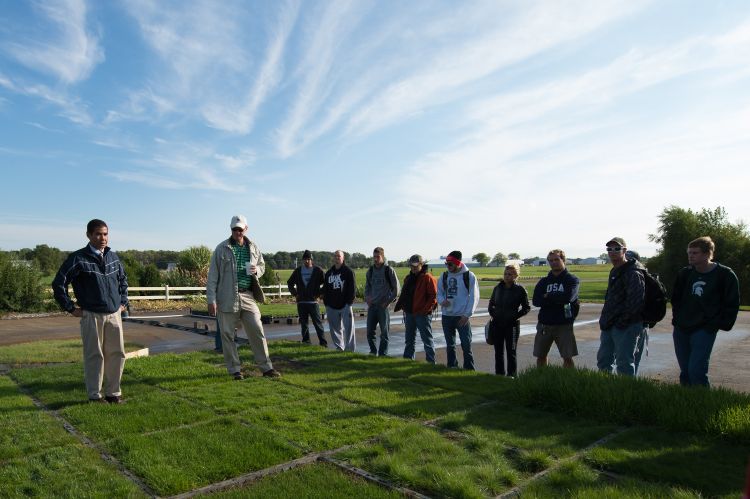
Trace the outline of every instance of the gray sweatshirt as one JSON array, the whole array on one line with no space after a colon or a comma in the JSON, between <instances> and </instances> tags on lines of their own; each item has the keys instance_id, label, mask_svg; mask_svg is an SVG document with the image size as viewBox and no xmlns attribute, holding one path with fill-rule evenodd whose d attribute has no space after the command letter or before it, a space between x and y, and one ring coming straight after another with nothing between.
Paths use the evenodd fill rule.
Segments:
<instances>
[{"instance_id":1,"label":"gray sweatshirt","mask_svg":"<svg viewBox=\"0 0 750 499\"><path fill-rule=\"evenodd\" d=\"M365 288L365 300L370 301L372 305L386 307L396 299L400 290L399 282L394 270L386 264L382 264L379 268L373 265L367 273Z\"/></svg>"}]
</instances>

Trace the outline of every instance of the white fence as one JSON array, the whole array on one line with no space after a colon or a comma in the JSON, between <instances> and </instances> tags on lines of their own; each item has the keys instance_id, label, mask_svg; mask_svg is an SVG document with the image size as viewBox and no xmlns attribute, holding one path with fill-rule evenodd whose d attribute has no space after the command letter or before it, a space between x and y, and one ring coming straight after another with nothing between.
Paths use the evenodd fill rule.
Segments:
<instances>
[{"instance_id":1,"label":"white fence","mask_svg":"<svg viewBox=\"0 0 750 499\"><path fill-rule=\"evenodd\" d=\"M167 285L156 287L128 287L129 294L128 299L132 301L139 300L177 300L184 299L196 296L205 296L205 287L173 287ZM286 287L279 284L278 285L262 286L264 293L270 297L274 297L291 296ZM130 292L145 292L150 293L147 295L130 295ZM198 292L190 294L180 294L187 291ZM153 292L161 292L161 294L149 294Z\"/></svg>"}]
</instances>

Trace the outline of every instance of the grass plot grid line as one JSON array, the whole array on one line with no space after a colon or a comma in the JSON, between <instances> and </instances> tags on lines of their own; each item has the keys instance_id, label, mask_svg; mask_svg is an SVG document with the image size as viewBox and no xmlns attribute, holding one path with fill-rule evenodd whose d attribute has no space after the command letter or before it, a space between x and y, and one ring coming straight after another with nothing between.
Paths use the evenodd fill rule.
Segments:
<instances>
[{"instance_id":1,"label":"grass plot grid line","mask_svg":"<svg viewBox=\"0 0 750 499\"><path fill-rule=\"evenodd\" d=\"M49 415L62 424L63 428L85 446L97 452L103 460L113 465L118 471L142 490L147 495L151 497L158 497L156 493L144 482L137 476L123 465L117 458L106 452L94 442L80 432L69 422L56 411L49 408L42 402L22 387L16 383L16 385L23 394L29 397L37 408Z\"/></svg>"},{"instance_id":2,"label":"grass plot grid line","mask_svg":"<svg viewBox=\"0 0 750 499\"><path fill-rule=\"evenodd\" d=\"M566 458L560 459L551 466L543 470L509 490L495 497L495 499L508 499L517 497L521 497L522 490L531 483L545 477L550 473L558 469L565 464L579 459L587 452L606 443L617 436L630 429L627 427L622 427L609 434L602 437L596 441L572 455Z\"/></svg>"},{"instance_id":3,"label":"grass plot grid line","mask_svg":"<svg viewBox=\"0 0 750 499\"><path fill-rule=\"evenodd\" d=\"M201 495L218 492L231 488L244 486L266 477L288 471L292 469L319 461L323 461L328 462L329 456L349 449L353 445L348 445L337 449L320 452L311 453L302 457L263 469L245 474L198 488L176 495L170 497L170 499L186 499Z\"/></svg>"},{"instance_id":4,"label":"grass plot grid line","mask_svg":"<svg viewBox=\"0 0 750 499\"><path fill-rule=\"evenodd\" d=\"M410 489L396 485L388 480L364 470L351 465L328 456L321 456L320 460L332 464L345 471L366 480L387 488L397 491L407 497L418 499L431 499L430 497Z\"/></svg>"}]
</instances>

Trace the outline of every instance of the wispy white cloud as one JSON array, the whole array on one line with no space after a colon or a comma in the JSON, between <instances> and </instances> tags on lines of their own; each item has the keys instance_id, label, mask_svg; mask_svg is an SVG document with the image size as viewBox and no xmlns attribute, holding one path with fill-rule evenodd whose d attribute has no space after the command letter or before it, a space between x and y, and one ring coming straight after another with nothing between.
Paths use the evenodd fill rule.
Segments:
<instances>
[{"instance_id":1,"label":"wispy white cloud","mask_svg":"<svg viewBox=\"0 0 750 499\"><path fill-rule=\"evenodd\" d=\"M8 42L2 48L22 64L34 70L52 75L68 85L87 79L96 66L104 60L104 52L99 43L99 35L87 30L87 6L85 0L47 0L33 2L33 7L40 15L39 23L35 25L16 26L13 30L19 32L19 41Z\"/></svg>"},{"instance_id":2,"label":"wispy white cloud","mask_svg":"<svg viewBox=\"0 0 750 499\"><path fill-rule=\"evenodd\" d=\"M145 41L154 51L159 61L148 84L142 88L132 91L126 103L120 108L109 112L108 120L150 119L154 115L161 117L169 113L180 113L202 120L207 126L238 134L247 134L251 132L260 109L282 81L286 43L295 24L299 9L298 0L278 2L274 21L269 28L259 26L258 22L263 16L244 3L232 1L224 2L200 1L192 3L189 9L183 9L179 3L138 0L124 5L137 22ZM268 38L262 38L267 28Z\"/></svg>"},{"instance_id":3,"label":"wispy white cloud","mask_svg":"<svg viewBox=\"0 0 750 499\"><path fill-rule=\"evenodd\" d=\"M24 124L37 128L41 130L56 133L64 133L62 130L51 128L36 122L24 122Z\"/></svg>"},{"instance_id":4,"label":"wispy white cloud","mask_svg":"<svg viewBox=\"0 0 750 499\"><path fill-rule=\"evenodd\" d=\"M304 129L322 107L332 87L331 81L331 70L337 60L338 50L350 33L354 31L370 4L350 1L328 2L312 23L316 27L308 32L312 34L305 44L305 51L301 56L297 71L301 75L298 85L298 90L285 121L277 131L277 146L282 157L289 157L312 139L304 136Z\"/></svg>"},{"instance_id":5,"label":"wispy white cloud","mask_svg":"<svg viewBox=\"0 0 750 499\"><path fill-rule=\"evenodd\" d=\"M92 125L94 121L90 115L87 106L80 98L56 91L45 85L37 84L27 84L14 81L0 73L0 86L12 92L30 97L41 99L59 108L59 114L74 123L81 125L88 126Z\"/></svg>"}]
</instances>

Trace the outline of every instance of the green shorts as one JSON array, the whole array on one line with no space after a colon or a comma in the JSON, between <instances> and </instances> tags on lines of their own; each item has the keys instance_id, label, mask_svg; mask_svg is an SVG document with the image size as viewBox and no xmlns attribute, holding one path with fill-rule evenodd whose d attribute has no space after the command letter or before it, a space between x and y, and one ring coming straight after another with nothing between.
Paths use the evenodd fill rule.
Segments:
<instances>
[{"instance_id":1,"label":"green shorts","mask_svg":"<svg viewBox=\"0 0 750 499\"><path fill-rule=\"evenodd\" d=\"M538 322L537 327L537 331L534 342L533 355L536 357L546 357L550 351L552 343L556 343L561 357L566 358L571 358L578 355L576 340L575 338L573 324L551 325L544 325Z\"/></svg>"}]
</instances>

